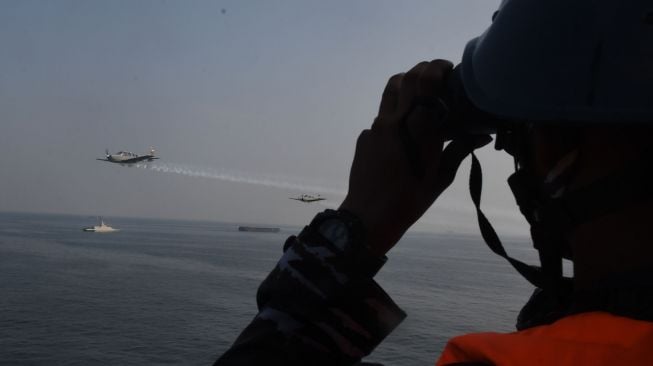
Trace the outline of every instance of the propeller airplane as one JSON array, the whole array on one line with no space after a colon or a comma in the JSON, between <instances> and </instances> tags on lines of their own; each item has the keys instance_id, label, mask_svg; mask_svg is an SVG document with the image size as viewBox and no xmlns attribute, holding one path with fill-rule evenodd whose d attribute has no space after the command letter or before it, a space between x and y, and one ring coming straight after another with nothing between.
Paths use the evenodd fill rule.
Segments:
<instances>
[{"instance_id":1,"label":"propeller airplane","mask_svg":"<svg viewBox=\"0 0 653 366\"><path fill-rule=\"evenodd\" d=\"M108 149L105 150L106 158L102 159L98 158L97 160L120 164L123 165L129 165L137 163L146 161L150 162L154 160L159 158L155 156L155 149L151 147L148 154L140 155L127 151L120 151L114 154L109 153Z\"/></svg>"}]
</instances>

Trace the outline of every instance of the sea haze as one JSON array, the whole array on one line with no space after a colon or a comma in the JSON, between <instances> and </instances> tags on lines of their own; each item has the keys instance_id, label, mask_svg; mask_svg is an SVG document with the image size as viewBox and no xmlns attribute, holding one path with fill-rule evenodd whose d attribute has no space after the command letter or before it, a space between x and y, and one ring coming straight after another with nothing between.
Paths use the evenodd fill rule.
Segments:
<instances>
[{"instance_id":1,"label":"sea haze","mask_svg":"<svg viewBox=\"0 0 653 366\"><path fill-rule=\"evenodd\" d=\"M255 293L259 284L274 266L286 237L297 232L297 228L282 227L280 233L257 233L237 232L237 224L116 218L107 218L107 223L122 231L106 234L81 232L81 228L95 224L93 217L0 213L0 365L209 365L224 352L256 313ZM519 310L530 294L532 288L500 258L491 254L478 235L408 233L390 254L388 262L377 277L378 282L407 313L408 317L367 360L390 365L432 365L449 337L471 331L512 331ZM526 239L505 242L507 248L519 258L536 260Z\"/></svg>"}]
</instances>

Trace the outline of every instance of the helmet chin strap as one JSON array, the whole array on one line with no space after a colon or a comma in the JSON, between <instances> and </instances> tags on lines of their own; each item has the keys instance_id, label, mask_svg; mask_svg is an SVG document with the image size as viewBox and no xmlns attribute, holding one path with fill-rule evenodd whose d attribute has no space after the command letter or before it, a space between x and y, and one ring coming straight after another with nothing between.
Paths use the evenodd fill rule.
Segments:
<instances>
[{"instance_id":1,"label":"helmet chin strap","mask_svg":"<svg viewBox=\"0 0 653 366\"><path fill-rule=\"evenodd\" d=\"M495 253L506 259L518 272L537 288L534 294L519 315L517 328L521 329L552 322L565 315L569 307L573 290L572 279L563 276L562 265L562 258L574 258L566 238L579 225L593 221L605 215L633 205L645 199L653 197L653 175L647 167L648 155L625 166L619 171L598 180L582 188L568 191L566 185L575 169L576 152L570 151L551 171L543 182L538 181L527 169L520 169L510 176L508 181L521 211L531 226L531 234L534 246L538 250L541 266L530 265L513 258L508 255L491 224L481 210L480 203L482 184L482 171L477 157L472 153L472 164L469 184L471 197L476 209L481 234L489 248Z\"/></svg>"}]
</instances>

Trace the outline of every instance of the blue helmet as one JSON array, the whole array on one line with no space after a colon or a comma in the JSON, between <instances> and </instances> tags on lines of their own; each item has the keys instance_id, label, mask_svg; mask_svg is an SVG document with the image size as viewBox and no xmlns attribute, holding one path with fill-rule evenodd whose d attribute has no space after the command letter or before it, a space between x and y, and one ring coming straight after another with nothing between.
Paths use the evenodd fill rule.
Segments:
<instances>
[{"instance_id":1,"label":"blue helmet","mask_svg":"<svg viewBox=\"0 0 653 366\"><path fill-rule=\"evenodd\" d=\"M503 117L540 121L561 120L603 122L628 121L653 123L653 0L504 0L494 17L493 24L480 36L467 43L462 62L461 75L467 96L481 110Z\"/></svg>"}]
</instances>

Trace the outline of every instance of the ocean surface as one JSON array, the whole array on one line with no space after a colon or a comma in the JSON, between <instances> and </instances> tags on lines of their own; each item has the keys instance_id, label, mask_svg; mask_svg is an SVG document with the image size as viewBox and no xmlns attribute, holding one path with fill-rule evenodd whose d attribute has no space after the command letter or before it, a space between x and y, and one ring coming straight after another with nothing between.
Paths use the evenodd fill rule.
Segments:
<instances>
[{"instance_id":1,"label":"ocean surface","mask_svg":"<svg viewBox=\"0 0 653 366\"><path fill-rule=\"evenodd\" d=\"M286 237L297 232L298 228L282 228L281 233L250 233L237 231L237 224L118 218L107 218L106 223L122 231L106 234L81 232L82 227L96 224L95 218L82 216L0 213L0 365L209 365L223 353L256 313L255 294L258 285L275 265ZM377 276L377 281L408 314L408 318L383 342L367 360L390 365L433 365L447 339L458 334L477 331L512 331L519 310L530 294L532 289L504 260L492 254L478 235L409 233L389 255L389 261ZM511 239L503 244L518 258L534 261L536 257L526 240Z\"/></svg>"}]
</instances>

